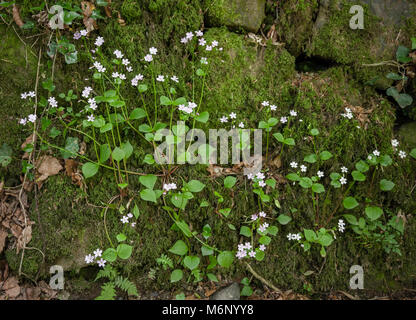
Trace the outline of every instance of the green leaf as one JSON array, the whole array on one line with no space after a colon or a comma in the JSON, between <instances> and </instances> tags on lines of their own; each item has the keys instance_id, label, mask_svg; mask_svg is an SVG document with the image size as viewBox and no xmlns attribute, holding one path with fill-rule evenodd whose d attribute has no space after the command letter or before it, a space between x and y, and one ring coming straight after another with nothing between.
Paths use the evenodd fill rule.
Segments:
<instances>
[{"instance_id":1,"label":"green leaf","mask_svg":"<svg viewBox=\"0 0 416 320\"><path fill-rule=\"evenodd\" d=\"M112 157L114 160L119 162L120 161L125 158L125 154L123 150L121 148L117 147L112 151Z\"/></svg>"},{"instance_id":2,"label":"green leaf","mask_svg":"<svg viewBox=\"0 0 416 320\"><path fill-rule=\"evenodd\" d=\"M62 157L65 159L69 158L70 157L76 157L76 155L79 150L78 138L74 137L68 137L66 140L65 147L65 151L61 150Z\"/></svg>"},{"instance_id":3,"label":"green leaf","mask_svg":"<svg viewBox=\"0 0 416 320\"><path fill-rule=\"evenodd\" d=\"M310 130L310 134L313 136L315 136L319 135L319 130L315 128L314 128Z\"/></svg>"},{"instance_id":4,"label":"green leaf","mask_svg":"<svg viewBox=\"0 0 416 320\"><path fill-rule=\"evenodd\" d=\"M161 96L160 99L160 104L166 106L172 105L172 101L167 97L165 96Z\"/></svg>"},{"instance_id":5,"label":"green leaf","mask_svg":"<svg viewBox=\"0 0 416 320\"><path fill-rule=\"evenodd\" d=\"M366 176L360 172L355 170L351 172L351 174L353 178L355 181L359 181L361 182L366 180Z\"/></svg>"},{"instance_id":6,"label":"green leaf","mask_svg":"<svg viewBox=\"0 0 416 320\"><path fill-rule=\"evenodd\" d=\"M182 280L183 276L183 271L179 269L175 269L177 270L173 270L170 277L170 282L172 283L177 282L181 280Z\"/></svg>"},{"instance_id":7,"label":"green leaf","mask_svg":"<svg viewBox=\"0 0 416 320\"><path fill-rule=\"evenodd\" d=\"M412 45L412 50L416 50L416 37L412 37L411 39Z\"/></svg>"},{"instance_id":8,"label":"green leaf","mask_svg":"<svg viewBox=\"0 0 416 320\"><path fill-rule=\"evenodd\" d=\"M213 274L212 273L208 273L207 276L209 280L214 282L218 282L218 281L217 277Z\"/></svg>"},{"instance_id":9,"label":"green leaf","mask_svg":"<svg viewBox=\"0 0 416 320\"><path fill-rule=\"evenodd\" d=\"M102 258L106 260L106 261L111 263L112 262L116 261L117 257L117 251L113 248L107 248L103 253Z\"/></svg>"},{"instance_id":10,"label":"green leaf","mask_svg":"<svg viewBox=\"0 0 416 320\"><path fill-rule=\"evenodd\" d=\"M392 164L393 162L392 158L388 155L383 155L378 158L378 162L383 166L386 167Z\"/></svg>"},{"instance_id":11,"label":"green leaf","mask_svg":"<svg viewBox=\"0 0 416 320\"><path fill-rule=\"evenodd\" d=\"M294 173L291 173L287 175L286 178L291 181L300 181L300 176L298 174Z\"/></svg>"},{"instance_id":12,"label":"green leaf","mask_svg":"<svg viewBox=\"0 0 416 320\"><path fill-rule=\"evenodd\" d=\"M82 172L85 178L87 179L93 176L98 172L99 166L98 164L90 162L86 162L82 167Z\"/></svg>"},{"instance_id":13,"label":"green leaf","mask_svg":"<svg viewBox=\"0 0 416 320\"><path fill-rule=\"evenodd\" d=\"M46 90L50 92L53 92L54 91L56 87L53 83L52 79L48 78L50 79L48 79L42 82L42 87Z\"/></svg>"},{"instance_id":14,"label":"green leaf","mask_svg":"<svg viewBox=\"0 0 416 320\"><path fill-rule=\"evenodd\" d=\"M284 143L285 141L285 140L282 134L280 133L276 133L272 135L274 136L273 137L277 139L279 142Z\"/></svg>"},{"instance_id":15,"label":"green leaf","mask_svg":"<svg viewBox=\"0 0 416 320\"><path fill-rule=\"evenodd\" d=\"M413 60L409 57L410 49L407 48L407 47L400 45L402 46L399 46L396 52L396 57L397 61L403 63L407 63Z\"/></svg>"},{"instance_id":16,"label":"green leaf","mask_svg":"<svg viewBox=\"0 0 416 320\"><path fill-rule=\"evenodd\" d=\"M105 163L110 157L111 153L111 150L107 143L106 144L100 145L100 161L101 163Z\"/></svg>"},{"instance_id":17,"label":"green leaf","mask_svg":"<svg viewBox=\"0 0 416 320\"><path fill-rule=\"evenodd\" d=\"M240 230L240 235L246 236L247 237L251 237L252 234L251 229L246 226L242 226Z\"/></svg>"},{"instance_id":18,"label":"green leaf","mask_svg":"<svg viewBox=\"0 0 416 320\"><path fill-rule=\"evenodd\" d=\"M203 190L205 186L206 185L197 180L190 180L186 185L189 190L190 191L195 193L199 192Z\"/></svg>"},{"instance_id":19,"label":"green leaf","mask_svg":"<svg viewBox=\"0 0 416 320\"><path fill-rule=\"evenodd\" d=\"M170 252L174 254L182 256L184 255L188 252L188 248L184 241L180 240L177 240L174 245L169 249L169 253Z\"/></svg>"},{"instance_id":20,"label":"green leaf","mask_svg":"<svg viewBox=\"0 0 416 320\"><path fill-rule=\"evenodd\" d=\"M120 258L124 260L125 260L131 257L133 247L129 245L125 244L119 244L117 248L117 253Z\"/></svg>"},{"instance_id":21,"label":"green leaf","mask_svg":"<svg viewBox=\"0 0 416 320\"><path fill-rule=\"evenodd\" d=\"M141 199L147 201L157 203L157 197L155 191L151 189L145 189L141 191L140 194Z\"/></svg>"},{"instance_id":22,"label":"green leaf","mask_svg":"<svg viewBox=\"0 0 416 320\"><path fill-rule=\"evenodd\" d=\"M278 232L278 228L275 226L270 226L267 230L267 232L271 235L276 236L277 232Z\"/></svg>"},{"instance_id":23,"label":"green leaf","mask_svg":"<svg viewBox=\"0 0 416 320\"><path fill-rule=\"evenodd\" d=\"M416 159L416 148L412 149L410 153L408 154L415 159Z\"/></svg>"},{"instance_id":24,"label":"green leaf","mask_svg":"<svg viewBox=\"0 0 416 320\"><path fill-rule=\"evenodd\" d=\"M5 143L4 142L2 146L0 149L0 164L4 167L11 163L12 157L12 150L10 146L9 146Z\"/></svg>"},{"instance_id":25,"label":"green leaf","mask_svg":"<svg viewBox=\"0 0 416 320\"><path fill-rule=\"evenodd\" d=\"M343 200L343 204L344 208L348 209L352 209L358 206L358 203L354 197L347 197Z\"/></svg>"},{"instance_id":26,"label":"green leaf","mask_svg":"<svg viewBox=\"0 0 416 320\"><path fill-rule=\"evenodd\" d=\"M363 173L368 171L369 170L369 166L368 165L365 161L361 160L358 162L357 162L355 166L358 171Z\"/></svg>"},{"instance_id":27,"label":"green leaf","mask_svg":"<svg viewBox=\"0 0 416 320\"><path fill-rule=\"evenodd\" d=\"M186 222L182 221L176 221L175 223L178 227L183 233L185 236L190 237L192 236L192 234L188 224Z\"/></svg>"},{"instance_id":28,"label":"green leaf","mask_svg":"<svg viewBox=\"0 0 416 320\"><path fill-rule=\"evenodd\" d=\"M137 205L135 204L134 208L133 209L133 214L136 219L138 219L140 214L140 211Z\"/></svg>"},{"instance_id":29,"label":"green leaf","mask_svg":"<svg viewBox=\"0 0 416 320\"><path fill-rule=\"evenodd\" d=\"M358 222L356 217L352 215L348 214L345 214L344 216L347 221L351 224L354 225L358 225Z\"/></svg>"},{"instance_id":30,"label":"green leaf","mask_svg":"<svg viewBox=\"0 0 416 320\"><path fill-rule=\"evenodd\" d=\"M184 266L191 270L193 270L197 268L200 262L200 258L196 256L186 256L184 259L183 264L184 262Z\"/></svg>"},{"instance_id":31,"label":"green leaf","mask_svg":"<svg viewBox=\"0 0 416 320\"><path fill-rule=\"evenodd\" d=\"M380 189L383 191L389 191L393 189L395 185L393 182L385 179L382 179L380 182Z\"/></svg>"},{"instance_id":32,"label":"green leaf","mask_svg":"<svg viewBox=\"0 0 416 320\"><path fill-rule=\"evenodd\" d=\"M112 123L106 123L105 125L100 128L100 133L104 133L111 130L113 127Z\"/></svg>"},{"instance_id":33,"label":"green leaf","mask_svg":"<svg viewBox=\"0 0 416 320\"><path fill-rule=\"evenodd\" d=\"M331 159L333 157L332 153L331 153L328 151L322 151L320 154L320 159L324 161Z\"/></svg>"},{"instance_id":34,"label":"green leaf","mask_svg":"<svg viewBox=\"0 0 416 320\"><path fill-rule=\"evenodd\" d=\"M209 113L206 111L203 112L195 117L195 120L202 123L206 123L209 119Z\"/></svg>"},{"instance_id":35,"label":"green leaf","mask_svg":"<svg viewBox=\"0 0 416 320\"><path fill-rule=\"evenodd\" d=\"M323 185L318 183L314 183L312 186L312 191L316 193L321 193L325 192L325 189Z\"/></svg>"},{"instance_id":36,"label":"green leaf","mask_svg":"<svg viewBox=\"0 0 416 320\"><path fill-rule=\"evenodd\" d=\"M308 229L304 229L304 232L306 240L310 242L314 242L317 238L317 236L315 232L315 231Z\"/></svg>"},{"instance_id":37,"label":"green leaf","mask_svg":"<svg viewBox=\"0 0 416 320\"><path fill-rule=\"evenodd\" d=\"M372 221L376 220L383 214L383 210L381 208L377 207L366 207L365 210L365 212L368 218Z\"/></svg>"},{"instance_id":38,"label":"green leaf","mask_svg":"<svg viewBox=\"0 0 416 320\"><path fill-rule=\"evenodd\" d=\"M305 162L311 163L315 163L317 160L317 155L315 154L311 154L307 156L304 159Z\"/></svg>"},{"instance_id":39,"label":"green leaf","mask_svg":"<svg viewBox=\"0 0 416 320\"><path fill-rule=\"evenodd\" d=\"M117 235L116 238L118 242L122 242L126 240L127 239L126 235L125 235L121 233Z\"/></svg>"},{"instance_id":40,"label":"green leaf","mask_svg":"<svg viewBox=\"0 0 416 320\"><path fill-rule=\"evenodd\" d=\"M185 298L186 298L184 293L183 292L179 294L178 294L175 296L176 300L185 300Z\"/></svg>"},{"instance_id":41,"label":"green leaf","mask_svg":"<svg viewBox=\"0 0 416 320\"><path fill-rule=\"evenodd\" d=\"M143 92L147 91L148 88L146 84L142 84L138 86L138 91L141 93L145 93Z\"/></svg>"},{"instance_id":42,"label":"green leaf","mask_svg":"<svg viewBox=\"0 0 416 320\"><path fill-rule=\"evenodd\" d=\"M396 80L396 81L404 79L403 78L403 76L401 76L396 73L391 72L387 74L386 77L387 78L392 80Z\"/></svg>"},{"instance_id":43,"label":"green leaf","mask_svg":"<svg viewBox=\"0 0 416 320\"><path fill-rule=\"evenodd\" d=\"M144 109L140 108L135 108L131 113L129 118L132 120L137 120L146 117L146 113Z\"/></svg>"},{"instance_id":44,"label":"green leaf","mask_svg":"<svg viewBox=\"0 0 416 320\"><path fill-rule=\"evenodd\" d=\"M292 219L291 217L283 214L280 214L277 219L277 220L280 224L285 225L289 223Z\"/></svg>"},{"instance_id":45,"label":"green leaf","mask_svg":"<svg viewBox=\"0 0 416 320\"><path fill-rule=\"evenodd\" d=\"M243 296L251 296L253 293L253 289L249 286L245 285L241 291L240 295Z\"/></svg>"},{"instance_id":46,"label":"green leaf","mask_svg":"<svg viewBox=\"0 0 416 320\"><path fill-rule=\"evenodd\" d=\"M311 188L313 184L312 180L310 178L306 177L302 177L300 180L299 185L304 188Z\"/></svg>"},{"instance_id":47,"label":"green leaf","mask_svg":"<svg viewBox=\"0 0 416 320\"><path fill-rule=\"evenodd\" d=\"M157 178L155 175L151 174L143 176L141 176L139 178L139 182L143 185L149 189L153 189L155 184L157 180Z\"/></svg>"},{"instance_id":48,"label":"green leaf","mask_svg":"<svg viewBox=\"0 0 416 320\"><path fill-rule=\"evenodd\" d=\"M295 144L295 140L292 138L286 138L284 141L285 144L290 146L294 146Z\"/></svg>"},{"instance_id":49,"label":"green leaf","mask_svg":"<svg viewBox=\"0 0 416 320\"><path fill-rule=\"evenodd\" d=\"M196 70L196 74L199 76L205 76L206 74L203 70L199 68L199 69Z\"/></svg>"},{"instance_id":50,"label":"green leaf","mask_svg":"<svg viewBox=\"0 0 416 320\"><path fill-rule=\"evenodd\" d=\"M219 265L226 268L230 267L232 265L234 258L234 256L232 252L228 251L222 251L218 256L217 260Z\"/></svg>"},{"instance_id":51,"label":"green leaf","mask_svg":"<svg viewBox=\"0 0 416 320\"><path fill-rule=\"evenodd\" d=\"M74 11L68 11L64 10L64 18L63 20L64 24L71 25L73 20L78 18L82 16L81 15Z\"/></svg>"},{"instance_id":52,"label":"green leaf","mask_svg":"<svg viewBox=\"0 0 416 320\"><path fill-rule=\"evenodd\" d=\"M235 184L236 182L236 178L232 176L227 176L224 180L224 184L225 188L231 189Z\"/></svg>"}]
</instances>

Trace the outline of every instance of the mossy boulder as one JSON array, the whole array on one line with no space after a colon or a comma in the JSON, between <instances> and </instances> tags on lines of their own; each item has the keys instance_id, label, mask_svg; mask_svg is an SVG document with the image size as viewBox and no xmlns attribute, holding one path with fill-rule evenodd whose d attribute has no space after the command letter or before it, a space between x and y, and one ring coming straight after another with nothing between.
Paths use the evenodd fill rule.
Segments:
<instances>
[{"instance_id":1,"label":"mossy boulder","mask_svg":"<svg viewBox=\"0 0 416 320\"><path fill-rule=\"evenodd\" d=\"M265 0L204 0L204 7L207 13L207 21L210 26L227 26L236 29L244 29L248 31L254 32L258 31L265 16Z\"/></svg>"}]
</instances>

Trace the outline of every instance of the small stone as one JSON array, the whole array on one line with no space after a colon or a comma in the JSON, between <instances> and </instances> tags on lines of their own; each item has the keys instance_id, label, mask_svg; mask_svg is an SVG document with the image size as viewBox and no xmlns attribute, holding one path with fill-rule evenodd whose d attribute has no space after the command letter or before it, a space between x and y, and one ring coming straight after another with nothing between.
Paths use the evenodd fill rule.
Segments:
<instances>
[{"instance_id":1,"label":"small stone","mask_svg":"<svg viewBox=\"0 0 416 320\"><path fill-rule=\"evenodd\" d=\"M234 283L229 286L225 288L219 290L213 294L210 298L212 300L240 300L240 288L238 283Z\"/></svg>"}]
</instances>

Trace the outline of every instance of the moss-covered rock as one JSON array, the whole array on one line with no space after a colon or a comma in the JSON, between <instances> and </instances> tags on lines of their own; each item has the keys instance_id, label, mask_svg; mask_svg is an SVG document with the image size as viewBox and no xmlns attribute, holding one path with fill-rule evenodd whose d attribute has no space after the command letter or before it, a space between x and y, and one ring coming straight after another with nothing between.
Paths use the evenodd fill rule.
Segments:
<instances>
[{"instance_id":1,"label":"moss-covered rock","mask_svg":"<svg viewBox=\"0 0 416 320\"><path fill-rule=\"evenodd\" d=\"M252 32L256 32L260 29L261 24L265 17L265 0L204 0L204 7L207 13L207 21L210 26L227 26L236 29L244 29Z\"/></svg>"}]
</instances>

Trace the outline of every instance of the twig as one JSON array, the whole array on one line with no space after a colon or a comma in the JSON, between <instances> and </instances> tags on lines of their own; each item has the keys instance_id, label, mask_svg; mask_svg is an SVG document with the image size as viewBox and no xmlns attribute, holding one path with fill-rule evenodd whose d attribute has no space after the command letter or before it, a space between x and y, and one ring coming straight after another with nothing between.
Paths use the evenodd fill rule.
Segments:
<instances>
[{"instance_id":1,"label":"twig","mask_svg":"<svg viewBox=\"0 0 416 320\"><path fill-rule=\"evenodd\" d=\"M246 262L246 265L250 273L253 273L251 274L265 285L269 287L275 291L276 292L281 294L282 292L281 290L276 287L268 281L261 276L256 272L254 270L250 265L250 264Z\"/></svg>"}]
</instances>

